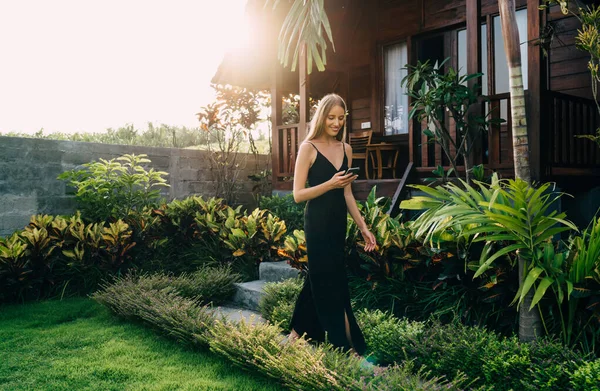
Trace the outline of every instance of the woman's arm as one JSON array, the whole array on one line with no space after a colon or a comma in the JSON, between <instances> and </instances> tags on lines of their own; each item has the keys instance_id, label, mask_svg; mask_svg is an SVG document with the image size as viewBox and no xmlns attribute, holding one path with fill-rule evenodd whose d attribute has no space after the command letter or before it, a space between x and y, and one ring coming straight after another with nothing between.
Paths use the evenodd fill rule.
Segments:
<instances>
[{"instance_id":1,"label":"woman's arm","mask_svg":"<svg viewBox=\"0 0 600 391\"><path fill-rule=\"evenodd\" d=\"M370 251L374 249L376 245L376 240L373 234L369 231L368 227L363 219L357 206L356 201L353 195L352 190L350 185L344 188L344 195L348 211L353 219L356 223L365 241L365 251ZM348 166L351 167L352 157L352 149L350 145L345 144L346 152L348 159Z\"/></svg>"},{"instance_id":2,"label":"woman's arm","mask_svg":"<svg viewBox=\"0 0 600 391\"><path fill-rule=\"evenodd\" d=\"M344 175L343 171L336 173L330 180L319 185L306 188L306 183L308 176L308 171L316 158L316 149L311 145L307 143L302 143L299 149L294 172L293 195L295 202L299 203L308 200L316 198L333 189L340 188L345 188L354 178L353 174Z\"/></svg>"}]
</instances>

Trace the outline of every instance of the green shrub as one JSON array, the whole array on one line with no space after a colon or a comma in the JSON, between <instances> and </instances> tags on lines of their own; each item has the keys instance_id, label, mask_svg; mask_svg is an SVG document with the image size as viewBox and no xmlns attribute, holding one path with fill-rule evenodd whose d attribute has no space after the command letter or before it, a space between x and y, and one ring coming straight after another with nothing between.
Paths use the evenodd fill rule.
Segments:
<instances>
[{"instance_id":1,"label":"green shrub","mask_svg":"<svg viewBox=\"0 0 600 391\"><path fill-rule=\"evenodd\" d=\"M485 391L492 390L492 388L480 387L474 387L464 374L459 374L450 381L444 376L433 376L431 371L428 371L422 368L416 369L412 361L407 361L403 363L388 367L385 372L385 376L378 376L372 381L373 389L380 390L409 391L458 391L462 390L477 391Z\"/></svg>"},{"instance_id":2,"label":"green shrub","mask_svg":"<svg viewBox=\"0 0 600 391\"><path fill-rule=\"evenodd\" d=\"M549 391L559 391L571 389L570 385L571 379L571 373L575 372L581 365L585 365L585 361L583 355L577 352L557 341L544 338L534 342L529 345L531 365L528 371L528 377L521 382L523 390L534 391L542 390Z\"/></svg>"},{"instance_id":3,"label":"green shrub","mask_svg":"<svg viewBox=\"0 0 600 391\"><path fill-rule=\"evenodd\" d=\"M217 267L203 267L185 278L179 278L176 287L181 291L183 296L189 297L192 295L196 295L206 300L210 300L213 304L220 304L231 298L235 292L235 287L234 283L242 281L240 275L232 272L230 266L221 266Z\"/></svg>"},{"instance_id":4,"label":"green shrub","mask_svg":"<svg viewBox=\"0 0 600 391\"><path fill-rule=\"evenodd\" d=\"M572 373L571 385L572 385L574 391L600 391L600 359L590 362L582 363L584 364Z\"/></svg>"},{"instance_id":5,"label":"green shrub","mask_svg":"<svg viewBox=\"0 0 600 391\"><path fill-rule=\"evenodd\" d=\"M175 273L190 272L204 265L230 264L235 271L241 275L244 282L258 278L258 264L264 261L279 260L278 250L283 243L286 230L286 223L265 210L256 209L250 213L242 212L241 207L233 208L226 205L222 199L216 198L204 199L198 195L180 201L176 200L154 211L161 218L161 223L150 236L150 243L145 247L156 247L161 259L155 259L150 270L165 270Z\"/></svg>"},{"instance_id":6,"label":"green shrub","mask_svg":"<svg viewBox=\"0 0 600 391\"><path fill-rule=\"evenodd\" d=\"M102 280L125 272L135 266L131 251L136 244L132 239L132 232L129 225L120 220L105 224L101 223L85 224L77 213L68 219L43 215L32 216L29 224L24 230L18 231L6 239L0 237L0 301L21 301L47 298L55 295L76 294L86 294L94 290Z\"/></svg>"},{"instance_id":7,"label":"green shrub","mask_svg":"<svg viewBox=\"0 0 600 391\"><path fill-rule=\"evenodd\" d=\"M294 201L293 194L287 194L283 196L277 196L279 195L261 197L259 203L259 208L268 210L273 214L285 222L289 232L293 232L295 230L304 230L304 210L306 202L297 203Z\"/></svg>"},{"instance_id":8,"label":"green shrub","mask_svg":"<svg viewBox=\"0 0 600 391\"><path fill-rule=\"evenodd\" d=\"M436 375L454 376L460 373L464 373L472 380L477 380L476 385L483 385L486 380L482 369L488 356L492 356L497 353L494 348L499 346L498 337L494 334L482 328L464 326L459 323L444 325L431 320L424 328L424 332L408 338L404 348L408 359L413 359L418 367L424 366Z\"/></svg>"},{"instance_id":9,"label":"green shrub","mask_svg":"<svg viewBox=\"0 0 600 391\"><path fill-rule=\"evenodd\" d=\"M100 159L100 161L84 164L84 169L67 171L59 175L58 179L63 180L76 189L76 199L83 216L87 220L93 222L101 222L119 219L125 219L132 212L141 213L145 208L156 206L160 199L159 187L169 187L164 178L168 173L151 169L147 171L142 164L151 162L146 155L126 154L115 159L108 160Z\"/></svg>"},{"instance_id":10,"label":"green shrub","mask_svg":"<svg viewBox=\"0 0 600 391\"><path fill-rule=\"evenodd\" d=\"M291 389L322 390L354 390L358 391L371 390L439 391L446 390L460 391L466 382L464 375L459 375L451 382L445 380L441 377L433 377L423 370L413 373L413 366L409 363L400 366L394 365L384 370L380 368L368 366L362 358L344 353L328 344L310 345L302 338L285 344L279 328L270 324L258 324L242 320L237 324L216 321L209 331L211 350L226 357L238 365L248 369L257 370L281 382Z\"/></svg>"},{"instance_id":11,"label":"green shrub","mask_svg":"<svg viewBox=\"0 0 600 391\"><path fill-rule=\"evenodd\" d=\"M405 319L398 319L389 313L385 313L379 310L370 311L368 310L359 310L356 315L358 321L364 334L369 354L376 363L385 365L393 363L399 363L404 359L403 348L409 338L414 338L423 332L424 324L420 322L412 322Z\"/></svg>"},{"instance_id":12,"label":"green shrub","mask_svg":"<svg viewBox=\"0 0 600 391\"><path fill-rule=\"evenodd\" d=\"M554 390L570 390L571 375L584 363L584 357L579 353L563 346L560 342L547 339L542 339L530 344L519 342L516 337L506 338L483 328L466 326L459 323L443 325L438 322L429 321L421 334L408 335L403 347L407 359L412 359L419 368L426 368L437 376L446 375L450 377L460 373L466 374L474 387L491 387L495 390Z\"/></svg>"},{"instance_id":13,"label":"green shrub","mask_svg":"<svg viewBox=\"0 0 600 391\"><path fill-rule=\"evenodd\" d=\"M279 324L284 330L289 331L291 319L295 303L304 283L304 279L300 277L299 278L289 279L279 282L273 282L265 284L264 290L264 294L259 303L260 312L263 317L274 324Z\"/></svg>"},{"instance_id":14,"label":"green shrub","mask_svg":"<svg viewBox=\"0 0 600 391\"><path fill-rule=\"evenodd\" d=\"M144 278L129 276L117 279L113 284L104 285L102 289L93 294L92 298L107 307L118 315L126 318L140 321L181 342L193 345L207 346L206 331L214 321L212 311L201 303L199 299L184 298L173 288L168 286L161 289L152 289L161 286L164 280L160 278L143 282Z\"/></svg>"},{"instance_id":15,"label":"green shrub","mask_svg":"<svg viewBox=\"0 0 600 391\"><path fill-rule=\"evenodd\" d=\"M487 340L487 351L481 356L483 364L481 370L486 384L490 385L494 385L494 390L503 391L522 389L521 385L521 381L528 378L528 372L532 365L530 358L529 344L521 344L516 337L510 338L495 338L491 335Z\"/></svg>"},{"instance_id":16,"label":"green shrub","mask_svg":"<svg viewBox=\"0 0 600 391\"><path fill-rule=\"evenodd\" d=\"M232 272L230 266L223 266L211 267L205 266L195 272L188 274L184 274L177 276L161 273L136 277L135 282L141 289L148 290L170 290L186 298L197 299L204 303L220 304L231 298L235 291L234 283L239 282L241 277L237 274Z\"/></svg>"},{"instance_id":17,"label":"green shrub","mask_svg":"<svg viewBox=\"0 0 600 391\"><path fill-rule=\"evenodd\" d=\"M162 333L175 338L184 343L203 348L209 346L212 351L222 355L238 365L251 370L257 370L275 379L292 389L328 390L404 390L433 391L450 390L459 391L467 384L464 375L458 374L453 381L447 381L440 377L435 377L421 369L414 371L412 364L394 365L385 370L367 365L362 358L342 352L326 344L313 346L303 339L284 343L285 339L277 325L243 320L233 323L212 319L214 313L206 307L202 307L199 300L182 297L163 275L155 278L128 277L119 279L113 284L106 285L92 297L119 315L127 318L140 320L158 329Z\"/></svg>"},{"instance_id":18,"label":"green shrub","mask_svg":"<svg viewBox=\"0 0 600 391\"><path fill-rule=\"evenodd\" d=\"M231 251L224 247L219 233L224 229L225 222L228 218L237 219L243 215L239 208L234 209L226 205L222 199L213 197L205 199L200 196L191 196L181 200L174 200L154 210L153 214L158 218L158 223L153 225L144 239L143 246L138 251L150 261L144 264L144 270L152 272L160 271L171 272L176 274L192 272L203 266L216 266L224 263L231 255Z\"/></svg>"}]
</instances>

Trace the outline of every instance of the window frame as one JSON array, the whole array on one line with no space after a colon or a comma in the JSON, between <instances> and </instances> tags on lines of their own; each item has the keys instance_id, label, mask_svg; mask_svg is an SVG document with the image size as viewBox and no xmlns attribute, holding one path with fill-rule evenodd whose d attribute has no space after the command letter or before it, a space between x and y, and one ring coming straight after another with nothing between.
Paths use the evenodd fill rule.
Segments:
<instances>
[{"instance_id":1,"label":"window frame","mask_svg":"<svg viewBox=\"0 0 600 391\"><path fill-rule=\"evenodd\" d=\"M407 57L407 63L412 65L413 61L412 45L413 37L402 37L381 42L378 44L377 57L378 70L377 73L379 75L378 82L378 102L375 115L377 119L377 132L373 134L387 142L408 142L413 130L412 120L408 120L410 109L412 102L412 98L408 95L408 105L406 113L408 124L407 133L390 135L386 135L384 127L385 119L385 95L386 91L385 58L385 48L391 46L399 44L406 43Z\"/></svg>"}]
</instances>

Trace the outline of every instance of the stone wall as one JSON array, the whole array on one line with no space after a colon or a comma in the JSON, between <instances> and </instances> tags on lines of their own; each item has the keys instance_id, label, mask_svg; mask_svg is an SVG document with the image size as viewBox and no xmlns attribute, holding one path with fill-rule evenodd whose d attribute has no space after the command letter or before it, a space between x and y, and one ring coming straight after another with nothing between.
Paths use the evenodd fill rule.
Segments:
<instances>
[{"instance_id":1,"label":"stone wall","mask_svg":"<svg viewBox=\"0 0 600 391\"><path fill-rule=\"evenodd\" d=\"M184 198L193 194L208 196L214 196L214 186L208 152L199 150L118 145L10 137L0 136L0 236L6 236L26 225L33 214L71 214L76 210L76 204L71 189L67 187L65 182L56 179L60 173L100 158L111 159L127 154L147 154L152 163L148 166L169 173L167 178L170 187L164 189L164 195L168 200ZM239 176L241 188L237 198L240 203L250 207L254 206L251 191L254 184L246 177L266 167L271 158L266 155L259 155L257 160L252 154L241 154L242 170Z\"/></svg>"}]
</instances>

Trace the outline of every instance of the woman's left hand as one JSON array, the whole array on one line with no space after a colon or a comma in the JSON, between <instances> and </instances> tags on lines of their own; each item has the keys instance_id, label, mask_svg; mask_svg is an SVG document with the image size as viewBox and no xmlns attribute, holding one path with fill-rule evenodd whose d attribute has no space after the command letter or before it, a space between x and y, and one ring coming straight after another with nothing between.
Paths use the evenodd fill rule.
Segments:
<instances>
[{"instance_id":1,"label":"woman's left hand","mask_svg":"<svg viewBox=\"0 0 600 391\"><path fill-rule=\"evenodd\" d=\"M366 229L361 229L361 233L363 237L365 243L364 250L368 252L369 252L375 249L377 243L375 237L369 230L365 228Z\"/></svg>"}]
</instances>

